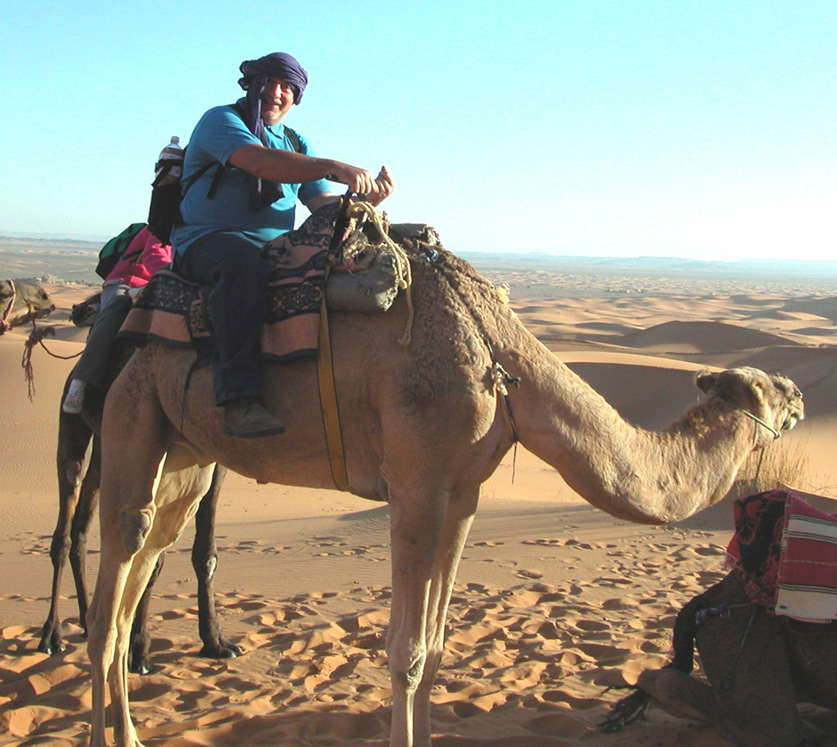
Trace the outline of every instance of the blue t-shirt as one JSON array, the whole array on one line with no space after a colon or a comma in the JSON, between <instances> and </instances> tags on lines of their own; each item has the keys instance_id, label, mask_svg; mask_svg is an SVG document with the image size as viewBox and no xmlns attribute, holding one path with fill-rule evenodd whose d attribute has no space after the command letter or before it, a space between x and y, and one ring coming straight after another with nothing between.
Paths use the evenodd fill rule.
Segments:
<instances>
[{"instance_id":1,"label":"blue t-shirt","mask_svg":"<svg viewBox=\"0 0 837 747\"><path fill-rule=\"evenodd\" d=\"M181 185L188 187L180 205L184 224L172 231L172 243L176 252L182 252L196 240L212 233L225 232L237 234L259 246L294 228L297 199L305 203L319 195L333 191L326 180L320 180L303 184L282 184L284 196L270 206L254 211L249 207L251 176L246 171L230 166L225 169L212 200L206 197L219 163L226 165L230 156L243 146L262 143L249 130L237 112L231 106L218 106L206 112L195 127L187 147ZM284 124L265 126L270 147L293 151L293 146L286 136ZM300 152L310 156L314 154L309 142L299 135ZM194 177L208 162L213 164L192 184Z\"/></svg>"}]
</instances>

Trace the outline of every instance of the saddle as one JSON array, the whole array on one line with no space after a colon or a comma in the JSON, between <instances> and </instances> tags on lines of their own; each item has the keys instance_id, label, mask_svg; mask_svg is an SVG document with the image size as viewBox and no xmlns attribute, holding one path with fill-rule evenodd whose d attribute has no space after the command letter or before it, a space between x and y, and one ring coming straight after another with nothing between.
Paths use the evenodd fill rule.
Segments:
<instances>
[{"instance_id":1,"label":"saddle","mask_svg":"<svg viewBox=\"0 0 837 747\"><path fill-rule=\"evenodd\" d=\"M400 288L405 287L403 264L407 260L398 256L399 248L420 240L426 243L435 239L434 229L421 225L388 226L374 208L356 209L364 203L354 203L350 211L348 224L339 243L332 240L339 204L325 206L313 214L296 230L283 235L263 247L262 252L271 269L270 281L266 296L266 317L262 328L261 343L263 359L280 363L314 358L318 355L320 314L325 300L328 310L379 313L389 310ZM200 366L211 359L212 330L207 307L209 288L188 281L174 271L162 270L139 292L118 336L140 346L151 340L161 341L174 346L196 348Z\"/></svg>"},{"instance_id":2,"label":"saddle","mask_svg":"<svg viewBox=\"0 0 837 747\"><path fill-rule=\"evenodd\" d=\"M734 502L734 513L736 530L727 550L729 557L745 574L745 589L750 600L761 605L773 614L811 623L831 623L837 620L837 516L826 513L808 503L791 490L774 490L749 496Z\"/></svg>"}]
</instances>

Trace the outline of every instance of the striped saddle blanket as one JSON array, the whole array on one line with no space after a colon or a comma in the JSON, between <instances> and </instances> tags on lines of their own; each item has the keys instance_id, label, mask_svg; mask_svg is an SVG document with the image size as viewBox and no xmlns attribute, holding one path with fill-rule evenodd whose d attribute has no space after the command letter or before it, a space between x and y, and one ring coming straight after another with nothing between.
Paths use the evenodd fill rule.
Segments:
<instances>
[{"instance_id":1,"label":"striped saddle blanket","mask_svg":"<svg viewBox=\"0 0 837 747\"><path fill-rule=\"evenodd\" d=\"M264 247L263 254L270 266L271 278L266 297L266 315L261 334L262 358L278 362L316 358L318 350L319 318L329 260L328 251L332 238L339 204L324 206L307 219L299 228L276 239ZM205 300L210 289L190 282L174 272L164 270L157 273L141 291L120 330L119 337L141 344L149 340L158 340L176 346L197 348L200 364L208 362L213 345L212 330Z\"/></svg>"},{"instance_id":2,"label":"striped saddle blanket","mask_svg":"<svg viewBox=\"0 0 837 747\"><path fill-rule=\"evenodd\" d=\"M791 490L772 490L734 501L735 533L727 551L730 557L745 573L747 593L751 600L764 606L775 614L806 622L829 623L837 620L837 516L826 513L808 503Z\"/></svg>"}]
</instances>

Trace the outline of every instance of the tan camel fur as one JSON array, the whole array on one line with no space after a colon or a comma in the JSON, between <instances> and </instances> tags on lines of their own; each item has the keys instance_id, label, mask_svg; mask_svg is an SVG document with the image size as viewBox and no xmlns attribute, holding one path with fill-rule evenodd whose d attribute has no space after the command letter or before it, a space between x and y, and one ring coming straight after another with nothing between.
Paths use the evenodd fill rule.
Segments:
<instances>
[{"instance_id":1,"label":"tan camel fur","mask_svg":"<svg viewBox=\"0 0 837 747\"><path fill-rule=\"evenodd\" d=\"M49 612L42 628L39 651L52 655L62 653L65 648L59 610L61 579L66 561L70 561L83 633L87 636L86 615L88 604L85 559L88 533L98 504L100 475L100 440L93 432L99 428L98 418L101 414L101 393L95 392L85 398L85 416L65 413L59 406L57 462L59 509L50 549L53 572ZM192 564L197 578L199 631L203 644L199 655L212 658L231 658L243 652L241 647L223 637L214 602L213 580L217 564L217 555L214 533L215 511L226 471L221 465L217 465L209 490L201 500L197 513L195 536L192 553ZM129 651L129 668L133 673L146 674L151 671L150 650L151 643L147 628L150 601L153 584L162 568L165 555L161 553L154 573L136 610ZM72 373L67 378L61 401L66 394Z\"/></svg>"},{"instance_id":2,"label":"tan camel fur","mask_svg":"<svg viewBox=\"0 0 837 747\"><path fill-rule=\"evenodd\" d=\"M0 336L9 328L23 325L31 321L47 317L55 308L49 293L36 283L30 281L10 280L0 280Z\"/></svg>"},{"instance_id":3,"label":"tan camel fur","mask_svg":"<svg viewBox=\"0 0 837 747\"><path fill-rule=\"evenodd\" d=\"M442 653L446 612L459 559L477 507L480 488L513 443L509 417L493 383L494 362L522 382L508 394L521 444L556 468L578 494L612 515L636 522L658 524L680 520L723 498L746 455L774 440L771 431L741 411L744 407L775 430L790 427L803 416L801 394L789 379L746 368L699 376L698 385L710 396L664 433L650 433L627 424L609 404L532 336L490 285L465 262L440 248L411 260L413 316L411 344L400 344L409 309L402 293L387 314L330 313L335 376L351 493L390 504L391 524L392 604L387 649L393 689L391 745L425 747L431 743L430 692ZM121 747L140 746L129 713L126 660L131 617L159 553L179 535L206 490L214 461L257 481L326 489L333 488L320 409L314 362L265 366L264 399L288 427L285 435L243 441L224 436L222 409L213 407L210 371L201 368L186 383L194 353L153 343L136 353L109 392L103 420L101 505L102 549L100 571L88 620L93 683L92 746L104 747L106 689L110 692L116 743Z\"/></svg>"},{"instance_id":4,"label":"tan camel fur","mask_svg":"<svg viewBox=\"0 0 837 747\"><path fill-rule=\"evenodd\" d=\"M103 403L110 382L128 360L134 349L132 344L117 344L103 388L89 387L81 414L69 414L58 408L57 468L59 509L50 549L53 572L50 607L42 629L39 651L52 655L62 653L65 648L59 612L61 578L68 558L71 565L83 635L87 635L86 615L88 602L85 560L88 534L98 503L101 472L100 457L100 438ZM243 648L223 637L214 602L214 575L218 564L214 532L216 506L227 469L218 464L209 490L201 500L196 516L195 538L192 551L192 564L197 578L199 635L204 643L199 655L212 658L230 658L240 654ZM146 674L151 671L150 650L151 640L146 627L153 584L162 568L165 554L161 552L154 572L136 610L129 651L129 668L133 673ZM91 326L98 312L100 293L74 306L70 317L77 326ZM63 403L75 370L68 374L60 400Z\"/></svg>"},{"instance_id":5,"label":"tan camel fur","mask_svg":"<svg viewBox=\"0 0 837 747\"><path fill-rule=\"evenodd\" d=\"M672 663L664 668L644 671L640 676L637 691L619 702L605 726L605 730L616 731L642 713L650 698L671 714L682 718L712 723L725 738L742 747L793 747L803 744L804 726L797 708L797 702L808 702L837 712L837 670L834 665L837 654L837 631L833 626L793 622L787 618L774 616L748 599L742 573L735 569L719 583L689 602L678 614L674 629L674 657ZM702 610L719 608L723 603L730 606L730 616L712 616L698 625L695 615ZM695 641L700 653L702 668L710 683L691 677Z\"/></svg>"}]
</instances>

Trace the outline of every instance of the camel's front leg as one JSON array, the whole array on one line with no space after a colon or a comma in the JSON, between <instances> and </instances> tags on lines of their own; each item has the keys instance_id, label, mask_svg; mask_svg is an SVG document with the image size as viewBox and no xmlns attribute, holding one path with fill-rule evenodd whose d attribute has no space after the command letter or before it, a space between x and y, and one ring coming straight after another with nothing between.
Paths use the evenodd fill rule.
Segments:
<instances>
[{"instance_id":1,"label":"camel's front leg","mask_svg":"<svg viewBox=\"0 0 837 747\"><path fill-rule=\"evenodd\" d=\"M414 740L417 745L430 745L431 739L430 695L443 653L446 616L458 566L477 507L479 495L479 486L458 495L451 496L440 538L433 569L426 623L425 639L426 643L426 659L423 676L414 697Z\"/></svg>"},{"instance_id":2,"label":"camel's front leg","mask_svg":"<svg viewBox=\"0 0 837 747\"><path fill-rule=\"evenodd\" d=\"M86 622L88 603L88 590L86 569L87 539L99 502L101 475L101 440L94 436L88 469L82 484L80 499L72 522L71 535L70 561L75 584L79 611L79 618L86 638L88 632Z\"/></svg>"},{"instance_id":3,"label":"camel's front leg","mask_svg":"<svg viewBox=\"0 0 837 747\"><path fill-rule=\"evenodd\" d=\"M85 617L87 606L87 591L79 593L79 574L77 568L77 544L85 535L78 536L80 531L86 533L90 522L79 522L79 515L86 516L90 514L87 505L98 497L98 470L95 470L95 488L85 474L85 455L93 433L80 417L61 412L59 418L57 461L57 471L59 494L59 514L50 549L50 555L53 567L52 591L50 609L42 630L39 650L48 654L58 653L64 650L62 628L58 610L61 580L68 556L72 563L78 598L80 622L86 633Z\"/></svg>"},{"instance_id":4,"label":"camel's front leg","mask_svg":"<svg viewBox=\"0 0 837 747\"><path fill-rule=\"evenodd\" d=\"M415 694L423 677L427 653L425 635L432 571L439 546L438 542L447 505L447 496L438 490L434 492L412 486L408 488L394 486L390 479L391 544L392 548L392 596L391 617L387 640L387 648L393 695L390 747L430 746L428 741L414 743L413 727Z\"/></svg>"},{"instance_id":5,"label":"camel's front leg","mask_svg":"<svg viewBox=\"0 0 837 747\"><path fill-rule=\"evenodd\" d=\"M91 664L92 686L91 747L106 747L105 735L106 719L106 694L108 685L119 687L119 680L114 681L114 676L121 677L122 661L117 651L123 646L120 637L127 637L126 627L119 624L120 612L125 584L131 569L131 557L120 545L121 536L117 532L103 533L100 568L93 600L88 611L87 623L89 632L88 653ZM129 747L137 747L135 740Z\"/></svg>"},{"instance_id":6,"label":"camel's front leg","mask_svg":"<svg viewBox=\"0 0 837 747\"><path fill-rule=\"evenodd\" d=\"M95 594L88 613L89 644L88 649L92 670L93 702L91 747L105 747L105 688L110 683L118 747L135 747L139 746L128 712L127 681L127 655L130 624L138 599L148 579L147 574L140 582L139 569L146 569L146 562L135 563L134 555L143 547L154 521L156 489L168 443L168 425L161 410L148 390L151 380L148 372L129 364L117 380L106 401L102 429L102 482L100 502L101 556Z\"/></svg>"}]
</instances>

